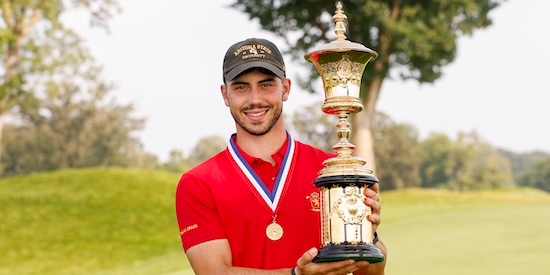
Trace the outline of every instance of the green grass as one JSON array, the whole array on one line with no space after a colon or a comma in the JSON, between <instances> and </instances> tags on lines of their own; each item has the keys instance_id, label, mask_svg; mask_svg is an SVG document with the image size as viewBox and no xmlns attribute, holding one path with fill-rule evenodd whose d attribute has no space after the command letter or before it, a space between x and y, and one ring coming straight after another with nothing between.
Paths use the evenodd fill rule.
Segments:
<instances>
[{"instance_id":1,"label":"green grass","mask_svg":"<svg viewBox=\"0 0 550 275\"><path fill-rule=\"evenodd\" d=\"M0 274L90 274L95 275L140 274L184 275L193 274L181 247L174 210L174 191L180 175L165 172L115 169L81 169L0 179ZM522 189L459 193L450 191L414 189L382 193L383 221L378 233L389 249L386 274L458 275L467 274L550 274L550 236L550 195L536 190Z\"/></svg>"},{"instance_id":2,"label":"green grass","mask_svg":"<svg viewBox=\"0 0 550 275\"><path fill-rule=\"evenodd\" d=\"M550 235L550 194L526 189L459 193L439 190L411 190L383 193L383 222L379 231L389 251L387 270L387 274L419 274L426 275L435 274L497 274L502 275L511 274L550 274Z\"/></svg>"},{"instance_id":3,"label":"green grass","mask_svg":"<svg viewBox=\"0 0 550 275\"><path fill-rule=\"evenodd\" d=\"M147 171L112 169L86 169L82 170L71 170L17 177L0 180L0 274L88 274L113 270L118 274L128 274L119 267L141 267L138 272L131 272L131 274L154 274L188 268L188 264L180 244L174 209L174 194L179 175L155 171ZM172 260L166 263L163 259L166 254ZM163 262L159 267L150 262L152 258L154 262ZM151 265L155 269L146 269ZM144 267L143 262L150 263Z\"/></svg>"}]
</instances>

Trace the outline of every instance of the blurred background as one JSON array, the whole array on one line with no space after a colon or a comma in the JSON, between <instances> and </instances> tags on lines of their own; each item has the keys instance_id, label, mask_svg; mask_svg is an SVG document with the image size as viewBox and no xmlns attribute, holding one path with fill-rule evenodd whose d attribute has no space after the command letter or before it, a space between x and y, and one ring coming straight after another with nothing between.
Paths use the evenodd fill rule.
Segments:
<instances>
[{"instance_id":1,"label":"blurred background","mask_svg":"<svg viewBox=\"0 0 550 275\"><path fill-rule=\"evenodd\" d=\"M105 0L2 1L0 28L0 55L2 62L0 90L0 274L192 274L180 244L173 206L173 192L181 174L225 148L235 125L220 96L222 58L229 45L252 36L273 40L285 53L288 77L294 81L290 98L285 104L285 122L294 138L330 151L335 142L335 119L322 113L323 87L314 67L302 57L315 47L333 40L335 1L275 1L259 4L254 0L184 1ZM352 116L352 142L358 146L356 154L367 159L381 183L385 218L379 232L389 248L388 274L519 274L547 274L550 270L544 263L550 241L545 232L550 231L550 128L546 124L550 116L550 85L547 81L550 41L546 34L550 19L546 14L550 3L542 0L388 1L349 1L341 1L348 20L346 37L377 51L381 55L368 65L362 82L363 112Z\"/></svg>"}]
</instances>

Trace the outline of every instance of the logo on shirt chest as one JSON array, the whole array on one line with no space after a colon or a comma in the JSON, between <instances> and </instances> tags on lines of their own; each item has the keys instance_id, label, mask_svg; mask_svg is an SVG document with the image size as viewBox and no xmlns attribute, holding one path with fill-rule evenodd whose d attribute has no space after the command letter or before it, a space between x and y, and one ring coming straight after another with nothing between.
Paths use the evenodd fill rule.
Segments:
<instances>
[{"instance_id":1,"label":"logo on shirt chest","mask_svg":"<svg viewBox=\"0 0 550 275\"><path fill-rule=\"evenodd\" d=\"M317 192L312 192L310 195L306 196L306 199L309 200L310 206L311 206L311 210L315 212L320 212L320 194Z\"/></svg>"}]
</instances>

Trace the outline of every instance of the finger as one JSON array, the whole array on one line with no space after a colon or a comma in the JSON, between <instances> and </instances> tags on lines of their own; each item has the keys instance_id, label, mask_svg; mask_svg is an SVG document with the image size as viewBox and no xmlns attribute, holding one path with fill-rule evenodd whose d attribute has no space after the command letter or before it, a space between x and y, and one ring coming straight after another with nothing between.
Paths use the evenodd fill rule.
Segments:
<instances>
[{"instance_id":1,"label":"finger","mask_svg":"<svg viewBox=\"0 0 550 275\"><path fill-rule=\"evenodd\" d=\"M357 270L362 269L368 266L370 263L367 261L361 260L363 261L358 261L354 263L353 264L347 272L348 274L351 273L355 272Z\"/></svg>"},{"instance_id":2,"label":"finger","mask_svg":"<svg viewBox=\"0 0 550 275\"><path fill-rule=\"evenodd\" d=\"M368 220L374 225L379 225L381 222L381 216L377 214L372 214L367 216Z\"/></svg>"},{"instance_id":3,"label":"finger","mask_svg":"<svg viewBox=\"0 0 550 275\"><path fill-rule=\"evenodd\" d=\"M332 262L318 263L313 263L312 261L318 254L318 249L312 248L307 251L297 260L296 273L299 274L346 274L358 268L351 266L356 262L353 260L345 260ZM349 269L351 271L344 272Z\"/></svg>"},{"instance_id":4,"label":"finger","mask_svg":"<svg viewBox=\"0 0 550 275\"><path fill-rule=\"evenodd\" d=\"M367 219L371 222L373 226L373 230L376 231L376 229L381 222L381 214L380 216L381 210L381 205L380 203L369 198L367 198L367 205L369 205L370 206L372 210L371 214L367 216Z\"/></svg>"},{"instance_id":5,"label":"finger","mask_svg":"<svg viewBox=\"0 0 550 275\"><path fill-rule=\"evenodd\" d=\"M317 266L318 267L314 270L320 274L347 274L354 271L358 269L359 268L357 267L362 265L358 265L356 261L351 259L346 260L338 261L333 262L323 263Z\"/></svg>"},{"instance_id":6,"label":"finger","mask_svg":"<svg viewBox=\"0 0 550 275\"><path fill-rule=\"evenodd\" d=\"M367 217L370 222L371 222L372 230L372 232L376 232L381 222L380 216L376 215L370 215Z\"/></svg>"},{"instance_id":7,"label":"finger","mask_svg":"<svg viewBox=\"0 0 550 275\"><path fill-rule=\"evenodd\" d=\"M381 212L381 203L378 201L372 198L369 197L365 199L365 204L370 207L372 208L372 212L378 214Z\"/></svg>"},{"instance_id":8,"label":"finger","mask_svg":"<svg viewBox=\"0 0 550 275\"><path fill-rule=\"evenodd\" d=\"M379 191L379 183L377 182L373 184L371 188L372 190L378 193Z\"/></svg>"},{"instance_id":9,"label":"finger","mask_svg":"<svg viewBox=\"0 0 550 275\"><path fill-rule=\"evenodd\" d=\"M376 183L369 188L365 188L364 191L364 195L377 201L380 201L379 186L379 185L380 184Z\"/></svg>"},{"instance_id":10,"label":"finger","mask_svg":"<svg viewBox=\"0 0 550 275\"><path fill-rule=\"evenodd\" d=\"M374 199L372 200L379 201L380 199L380 194L375 191L371 189L365 189L365 193L364 191L366 197L369 198Z\"/></svg>"},{"instance_id":11,"label":"finger","mask_svg":"<svg viewBox=\"0 0 550 275\"><path fill-rule=\"evenodd\" d=\"M314 247L305 252L297 261L297 267L302 270L303 269L304 269L306 265L310 264L315 256L317 256L318 252L318 249Z\"/></svg>"},{"instance_id":12,"label":"finger","mask_svg":"<svg viewBox=\"0 0 550 275\"><path fill-rule=\"evenodd\" d=\"M329 271L327 271L327 273L334 274L350 274L360 269L364 268L370 264L368 261L362 261L351 262L347 265L343 265L339 268L335 268Z\"/></svg>"}]
</instances>

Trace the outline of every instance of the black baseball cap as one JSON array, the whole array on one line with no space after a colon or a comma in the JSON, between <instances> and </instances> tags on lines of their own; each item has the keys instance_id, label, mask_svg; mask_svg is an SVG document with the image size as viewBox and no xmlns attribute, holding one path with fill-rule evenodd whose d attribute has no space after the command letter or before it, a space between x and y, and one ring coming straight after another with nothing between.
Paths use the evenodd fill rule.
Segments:
<instances>
[{"instance_id":1,"label":"black baseball cap","mask_svg":"<svg viewBox=\"0 0 550 275\"><path fill-rule=\"evenodd\" d=\"M257 38L250 38L233 44L226 52L223 64L223 78L225 82L232 80L245 71L252 68L263 68L268 70L281 79L285 79L285 67L283 58L281 53L275 44L265 39Z\"/></svg>"}]
</instances>

